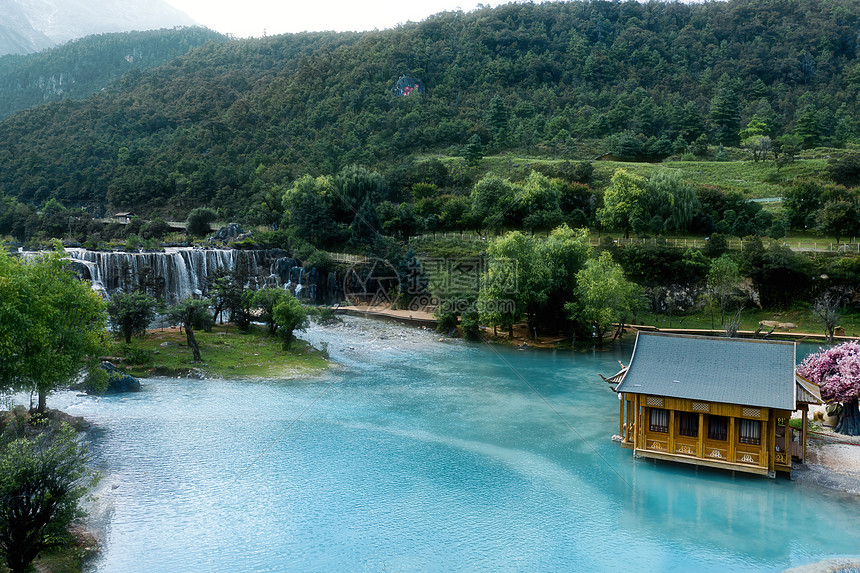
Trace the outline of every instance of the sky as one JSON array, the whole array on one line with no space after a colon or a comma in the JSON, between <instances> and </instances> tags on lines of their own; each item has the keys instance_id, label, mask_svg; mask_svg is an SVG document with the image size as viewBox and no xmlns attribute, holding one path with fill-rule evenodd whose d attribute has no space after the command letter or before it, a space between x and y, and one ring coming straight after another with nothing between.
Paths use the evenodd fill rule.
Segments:
<instances>
[{"instance_id":1,"label":"sky","mask_svg":"<svg viewBox=\"0 0 860 573\"><path fill-rule=\"evenodd\" d=\"M420 21L435 13L456 10L471 11L480 4L492 6L507 3L508 0L485 0L481 2L469 0L166 0L168 4L183 11L200 24L219 32L242 38L306 31L359 31L390 28L409 21Z\"/></svg>"}]
</instances>

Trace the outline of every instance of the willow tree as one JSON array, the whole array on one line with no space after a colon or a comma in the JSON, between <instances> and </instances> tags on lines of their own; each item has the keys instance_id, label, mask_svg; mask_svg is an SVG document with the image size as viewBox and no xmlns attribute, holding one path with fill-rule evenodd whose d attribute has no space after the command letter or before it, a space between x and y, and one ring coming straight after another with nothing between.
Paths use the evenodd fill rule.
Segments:
<instances>
[{"instance_id":1,"label":"willow tree","mask_svg":"<svg viewBox=\"0 0 860 573\"><path fill-rule=\"evenodd\" d=\"M820 386L822 398L828 403L842 402L843 408L836 431L848 435L860 435L860 410L858 410L858 399L860 399L860 344L852 341L809 355L797 368L798 373Z\"/></svg>"},{"instance_id":2,"label":"willow tree","mask_svg":"<svg viewBox=\"0 0 860 573\"><path fill-rule=\"evenodd\" d=\"M46 408L47 395L75 378L84 366L97 364L97 359L105 347L105 304L86 282L79 280L69 269L61 249L30 260L9 256L0 249L0 390L13 390L38 393L38 411L43 412Z\"/></svg>"}]
</instances>

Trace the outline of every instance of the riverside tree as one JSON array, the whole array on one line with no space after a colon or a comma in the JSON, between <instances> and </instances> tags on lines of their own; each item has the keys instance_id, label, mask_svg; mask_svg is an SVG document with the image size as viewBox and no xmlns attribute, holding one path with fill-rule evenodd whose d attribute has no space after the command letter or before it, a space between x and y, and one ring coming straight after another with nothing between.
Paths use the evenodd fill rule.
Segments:
<instances>
[{"instance_id":1,"label":"riverside tree","mask_svg":"<svg viewBox=\"0 0 860 573\"><path fill-rule=\"evenodd\" d=\"M274 335L279 326L276 320L274 311L276 306L288 298L292 296L286 289L274 287L265 287L255 291L251 299L251 306L261 311L260 317L267 325L269 334Z\"/></svg>"},{"instance_id":2,"label":"riverside tree","mask_svg":"<svg viewBox=\"0 0 860 573\"><path fill-rule=\"evenodd\" d=\"M282 203L283 209L283 216L282 223L293 232L295 236L304 238L315 245L322 245L336 233L336 223L332 217L330 201L332 197L336 197L333 180L330 176L322 176L314 178L309 175L305 175L296 181L283 195Z\"/></svg>"},{"instance_id":3,"label":"riverside tree","mask_svg":"<svg viewBox=\"0 0 860 573\"><path fill-rule=\"evenodd\" d=\"M797 368L798 373L820 386L822 398L829 403L843 402L843 409L835 431L849 435L860 435L860 411L858 411L858 399L860 399L860 344L852 341L809 355Z\"/></svg>"},{"instance_id":4,"label":"riverside tree","mask_svg":"<svg viewBox=\"0 0 860 573\"><path fill-rule=\"evenodd\" d=\"M108 305L108 312L113 330L125 340L126 344L130 344L132 335L143 334L155 318L159 304L157 300L146 293L138 292L125 293L120 292L113 295Z\"/></svg>"},{"instance_id":5,"label":"riverside tree","mask_svg":"<svg viewBox=\"0 0 860 573\"><path fill-rule=\"evenodd\" d=\"M105 347L105 304L88 284L77 279L68 268L60 248L30 261L11 257L0 249L0 390L13 390L38 393L38 411L45 411L47 395L76 376L84 366L97 366L97 359Z\"/></svg>"},{"instance_id":6,"label":"riverside tree","mask_svg":"<svg viewBox=\"0 0 860 573\"><path fill-rule=\"evenodd\" d=\"M480 306L484 309L482 319L497 325L507 326L509 333L509 337L513 337L513 326L524 314L527 318L530 335L534 335L536 313L540 307L546 303L550 286L550 268L541 253L538 241L532 236L527 236L517 231L512 231L492 241L487 248L488 262L482 281L481 291L479 295Z\"/></svg>"},{"instance_id":7,"label":"riverside tree","mask_svg":"<svg viewBox=\"0 0 860 573\"><path fill-rule=\"evenodd\" d=\"M623 323L638 306L641 295L639 286L625 278L622 267L614 261L609 251L603 251L597 259L590 259L576 275L575 302L567 303L565 307L573 320L592 326L597 346L601 347L607 331L617 323Z\"/></svg>"},{"instance_id":8,"label":"riverside tree","mask_svg":"<svg viewBox=\"0 0 860 573\"><path fill-rule=\"evenodd\" d=\"M88 454L77 438L75 431L67 425L49 426L47 422L42 422L39 427L25 427L14 423L0 438L0 551L8 568L14 573L21 573L31 570L30 565L42 550L62 544L68 537L68 525L82 514L78 503L95 481L95 475L87 468Z\"/></svg>"},{"instance_id":9,"label":"riverside tree","mask_svg":"<svg viewBox=\"0 0 860 573\"><path fill-rule=\"evenodd\" d=\"M194 335L194 329L211 329L214 320L209 310L211 303L210 299L198 299L188 298L170 308L168 312L168 316L170 320L181 325L185 329L187 345L191 348L194 361L198 362L202 361L199 346Z\"/></svg>"},{"instance_id":10,"label":"riverside tree","mask_svg":"<svg viewBox=\"0 0 860 573\"><path fill-rule=\"evenodd\" d=\"M294 339L294 330L303 330L308 326L309 322L307 313L304 306L294 297L285 291L286 295L273 309L273 319L282 338L282 348L288 351Z\"/></svg>"}]
</instances>

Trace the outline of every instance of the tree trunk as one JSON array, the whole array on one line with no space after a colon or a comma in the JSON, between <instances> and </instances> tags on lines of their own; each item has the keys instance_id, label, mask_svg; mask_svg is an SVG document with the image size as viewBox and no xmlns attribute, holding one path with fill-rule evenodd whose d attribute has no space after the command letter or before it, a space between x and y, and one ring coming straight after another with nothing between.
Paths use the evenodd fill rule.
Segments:
<instances>
[{"instance_id":1,"label":"tree trunk","mask_svg":"<svg viewBox=\"0 0 860 573\"><path fill-rule=\"evenodd\" d=\"M15 529L11 545L7 553L5 560L12 573L25 573L32 571L31 564L33 560L37 557L41 549L41 544L28 533Z\"/></svg>"},{"instance_id":2,"label":"tree trunk","mask_svg":"<svg viewBox=\"0 0 860 573\"><path fill-rule=\"evenodd\" d=\"M620 320L618 324L613 337L610 341L610 343L614 343L616 339L617 339L623 334L625 322L623 318L622 320Z\"/></svg>"},{"instance_id":3,"label":"tree trunk","mask_svg":"<svg viewBox=\"0 0 860 573\"><path fill-rule=\"evenodd\" d=\"M192 349L193 355L193 360L198 362L202 361L200 353L199 347L194 336L193 329L190 324L185 324L186 337L188 346Z\"/></svg>"},{"instance_id":4,"label":"tree trunk","mask_svg":"<svg viewBox=\"0 0 860 573\"><path fill-rule=\"evenodd\" d=\"M842 434L854 436L860 435L860 409L858 409L858 398L848 402L844 402L841 417L835 431Z\"/></svg>"},{"instance_id":5,"label":"tree trunk","mask_svg":"<svg viewBox=\"0 0 860 573\"><path fill-rule=\"evenodd\" d=\"M43 390L39 389L38 392L38 402L37 411L40 413L44 413L46 410L46 402L47 392Z\"/></svg>"},{"instance_id":6,"label":"tree trunk","mask_svg":"<svg viewBox=\"0 0 860 573\"><path fill-rule=\"evenodd\" d=\"M293 339L293 329L286 329L282 334L282 348L285 352L289 350Z\"/></svg>"}]
</instances>

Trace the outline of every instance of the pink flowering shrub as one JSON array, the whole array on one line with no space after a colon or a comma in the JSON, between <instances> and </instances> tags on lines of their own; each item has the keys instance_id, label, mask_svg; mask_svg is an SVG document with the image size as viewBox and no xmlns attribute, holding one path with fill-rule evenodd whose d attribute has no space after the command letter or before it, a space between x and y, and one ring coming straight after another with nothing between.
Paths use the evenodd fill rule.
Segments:
<instances>
[{"instance_id":1,"label":"pink flowering shrub","mask_svg":"<svg viewBox=\"0 0 860 573\"><path fill-rule=\"evenodd\" d=\"M798 373L820 386L822 398L828 402L849 402L860 398L860 345L856 342L846 342L832 348L809 355L797 368Z\"/></svg>"}]
</instances>

